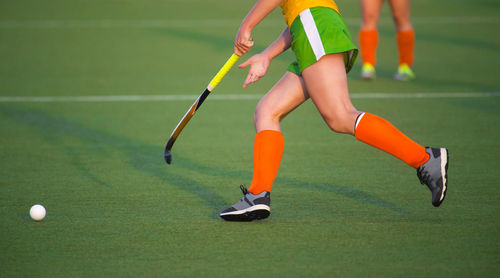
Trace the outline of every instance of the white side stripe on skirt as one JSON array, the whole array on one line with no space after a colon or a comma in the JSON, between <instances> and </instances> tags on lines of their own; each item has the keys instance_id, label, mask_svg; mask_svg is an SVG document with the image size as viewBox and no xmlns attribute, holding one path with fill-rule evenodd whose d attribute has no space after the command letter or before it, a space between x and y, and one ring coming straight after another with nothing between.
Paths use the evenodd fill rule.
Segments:
<instances>
[{"instance_id":1,"label":"white side stripe on skirt","mask_svg":"<svg viewBox=\"0 0 500 278\"><path fill-rule=\"evenodd\" d=\"M317 28L313 17L309 8L300 13L300 18L305 31L307 37L315 55L317 61L323 56L325 55L325 51L322 42Z\"/></svg>"}]
</instances>

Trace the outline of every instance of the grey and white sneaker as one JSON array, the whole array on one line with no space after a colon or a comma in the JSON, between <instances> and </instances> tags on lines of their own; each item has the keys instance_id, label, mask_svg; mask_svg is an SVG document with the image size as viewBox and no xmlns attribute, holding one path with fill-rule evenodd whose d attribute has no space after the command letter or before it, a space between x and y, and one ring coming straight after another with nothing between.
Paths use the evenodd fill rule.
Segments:
<instances>
[{"instance_id":1,"label":"grey and white sneaker","mask_svg":"<svg viewBox=\"0 0 500 278\"><path fill-rule=\"evenodd\" d=\"M426 152L429 153L430 157L428 161L417 169L417 175L421 183L427 185L432 193L432 204L436 207L440 206L444 199L446 195L448 178L447 177L448 164L449 156L447 148L434 148L426 147Z\"/></svg>"},{"instance_id":2,"label":"grey and white sneaker","mask_svg":"<svg viewBox=\"0 0 500 278\"><path fill-rule=\"evenodd\" d=\"M220 217L227 221L250 221L263 219L267 218L270 214L270 192L264 191L262 193L255 195L251 193L242 185L240 187L244 195L242 199L231 207L225 210L220 213Z\"/></svg>"}]
</instances>

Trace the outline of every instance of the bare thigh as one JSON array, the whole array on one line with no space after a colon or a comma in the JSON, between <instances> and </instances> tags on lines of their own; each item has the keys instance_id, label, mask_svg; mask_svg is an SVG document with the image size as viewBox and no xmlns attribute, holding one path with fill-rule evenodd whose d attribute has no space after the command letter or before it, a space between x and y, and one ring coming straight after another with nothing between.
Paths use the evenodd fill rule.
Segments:
<instances>
[{"instance_id":1,"label":"bare thigh","mask_svg":"<svg viewBox=\"0 0 500 278\"><path fill-rule=\"evenodd\" d=\"M256 131L259 132L263 130L274 130L281 131L280 124L281 120L292 111L309 98L302 78L295 74L287 71L283 76L267 94L259 101L254 116L254 120Z\"/></svg>"},{"instance_id":2,"label":"bare thigh","mask_svg":"<svg viewBox=\"0 0 500 278\"><path fill-rule=\"evenodd\" d=\"M413 30L413 27L410 20L410 7L411 5L410 0L389 0L393 16L393 20L397 31L404 31Z\"/></svg>"},{"instance_id":3,"label":"bare thigh","mask_svg":"<svg viewBox=\"0 0 500 278\"><path fill-rule=\"evenodd\" d=\"M361 0L362 22L361 30L376 30L378 26L378 23L380 15L381 8L384 1L385 0Z\"/></svg>"},{"instance_id":4,"label":"bare thigh","mask_svg":"<svg viewBox=\"0 0 500 278\"><path fill-rule=\"evenodd\" d=\"M354 108L349 96L343 53L336 53L330 54L324 56L318 61L304 70L302 74L309 96L313 101L327 125L334 131L342 133L354 134L354 128L356 117L361 113Z\"/></svg>"}]
</instances>

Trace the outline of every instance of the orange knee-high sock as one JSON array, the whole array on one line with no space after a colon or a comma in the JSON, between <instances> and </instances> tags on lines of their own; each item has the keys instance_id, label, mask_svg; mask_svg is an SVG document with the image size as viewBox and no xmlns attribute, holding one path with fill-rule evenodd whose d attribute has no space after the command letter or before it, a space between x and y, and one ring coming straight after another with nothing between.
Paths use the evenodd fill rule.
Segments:
<instances>
[{"instance_id":1,"label":"orange knee-high sock","mask_svg":"<svg viewBox=\"0 0 500 278\"><path fill-rule=\"evenodd\" d=\"M270 191L277 174L281 160L284 148L284 138L281 132L273 130L263 130L255 135L254 148L254 166L253 177L249 192L253 194L259 194L263 191Z\"/></svg>"},{"instance_id":2,"label":"orange knee-high sock","mask_svg":"<svg viewBox=\"0 0 500 278\"><path fill-rule=\"evenodd\" d=\"M400 159L413 168L417 168L426 162L429 158L429 156L426 152L425 148L413 141L401 132L389 122L375 115L367 113L361 113L356 121L355 136L357 139L372 146L384 151Z\"/></svg>"},{"instance_id":3,"label":"orange knee-high sock","mask_svg":"<svg viewBox=\"0 0 500 278\"><path fill-rule=\"evenodd\" d=\"M375 66L376 62L376 51L378 44L378 31L376 30L361 30L359 33L360 50L363 64L364 63L368 63L374 66Z\"/></svg>"},{"instance_id":4,"label":"orange knee-high sock","mask_svg":"<svg viewBox=\"0 0 500 278\"><path fill-rule=\"evenodd\" d=\"M413 63L414 57L415 35L413 30L409 30L407 31L403 31L397 32L397 42L399 53L399 65L404 64L406 64L411 67Z\"/></svg>"}]
</instances>

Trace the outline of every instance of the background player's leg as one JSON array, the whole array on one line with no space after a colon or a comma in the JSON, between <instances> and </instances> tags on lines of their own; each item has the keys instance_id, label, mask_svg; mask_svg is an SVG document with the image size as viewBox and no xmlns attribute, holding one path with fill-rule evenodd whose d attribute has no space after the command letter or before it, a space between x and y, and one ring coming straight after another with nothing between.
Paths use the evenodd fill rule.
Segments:
<instances>
[{"instance_id":1,"label":"background player's leg","mask_svg":"<svg viewBox=\"0 0 500 278\"><path fill-rule=\"evenodd\" d=\"M410 0L389 0L397 33L396 37L399 54L398 72L394 76L395 79L404 81L413 79L415 76L411 68L413 64L415 43L415 35L413 27L410 20Z\"/></svg>"},{"instance_id":2,"label":"background player's leg","mask_svg":"<svg viewBox=\"0 0 500 278\"><path fill-rule=\"evenodd\" d=\"M371 80L375 78L376 52L378 44L378 23L380 15L380 11L384 0L361 0L362 22L361 28L359 34L360 49L363 67L362 68L362 78L366 80Z\"/></svg>"},{"instance_id":3,"label":"background player's leg","mask_svg":"<svg viewBox=\"0 0 500 278\"><path fill-rule=\"evenodd\" d=\"M413 27L410 20L410 14L411 5L410 0L389 0L390 5L396 30L398 32L413 30Z\"/></svg>"}]
</instances>

